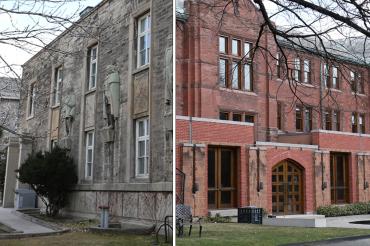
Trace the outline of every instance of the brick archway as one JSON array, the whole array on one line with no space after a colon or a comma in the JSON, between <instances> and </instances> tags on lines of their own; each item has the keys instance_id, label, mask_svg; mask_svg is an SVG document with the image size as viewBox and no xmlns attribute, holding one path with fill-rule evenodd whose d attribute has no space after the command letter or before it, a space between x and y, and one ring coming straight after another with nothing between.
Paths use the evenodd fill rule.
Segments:
<instances>
[{"instance_id":1,"label":"brick archway","mask_svg":"<svg viewBox=\"0 0 370 246\"><path fill-rule=\"evenodd\" d=\"M289 159L286 159L273 166L271 172L271 192L272 212L275 214L300 214L304 212L304 170L303 166L296 162Z\"/></svg>"}]
</instances>

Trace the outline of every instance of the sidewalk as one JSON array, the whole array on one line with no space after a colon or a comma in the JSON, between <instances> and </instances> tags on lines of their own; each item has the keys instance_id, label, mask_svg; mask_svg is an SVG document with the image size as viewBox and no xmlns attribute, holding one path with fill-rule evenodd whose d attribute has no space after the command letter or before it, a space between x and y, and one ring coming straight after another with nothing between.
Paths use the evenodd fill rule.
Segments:
<instances>
[{"instance_id":1,"label":"sidewalk","mask_svg":"<svg viewBox=\"0 0 370 246\"><path fill-rule=\"evenodd\" d=\"M13 213L11 213L15 210L11 208L4 208L0 207L0 223L12 228L19 232L23 232L23 234L38 234L56 232L53 230L48 228L29 221L16 215Z\"/></svg>"},{"instance_id":2,"label":"sidewalk","mask_svg":"<svg viewBox=\"0 0 370 246\"><path fill-rule=\"evenodd\" d=\"M370 215L353 215L355 216L351 216L331 217L327 217L326 220L327 227L346 228L351 228L366 229L370 229L370 223L368 224L354 224L349 222L360 221L370 221ZM369 233L370 235L370 230Z\"/></svg>"}]
</instances>

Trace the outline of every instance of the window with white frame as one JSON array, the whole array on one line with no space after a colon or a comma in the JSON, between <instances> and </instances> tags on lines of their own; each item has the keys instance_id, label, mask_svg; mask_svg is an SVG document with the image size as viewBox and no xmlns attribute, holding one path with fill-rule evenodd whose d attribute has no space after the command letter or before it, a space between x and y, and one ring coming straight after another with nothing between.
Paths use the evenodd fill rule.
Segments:
<instances>
[{"instance_id":1,"label":"window with white frame","mask_svg":"<svg viewBox=\"0 0 370 246\"><path fill-rule=\"evenodd\" d=\"M92 89L96 88L97 75L98 57L98 46L96 45L92 47L91 47L88 52L89 69L88 74L88 90L92 90Z\"/></svg>"},{"instance_id":2,"label":"window with white frame","mask_svg":"<svg viewBox=\"0 0 370 246\"><path fill-rule=\"evenodd\" d=\"M34 113L35 101L36 94L35 85L36 84L32 83L29 88L28 95L28 107L27 114L28 112L28 117L33 117Z\"/></svg>"},{"instance_id":3,"label":"window with white frame","mask_svg":"<svg viewBox=\"0 0 370 246\"><path fill-rule=\"evenodd\" d=\"M63 77L62 72L62 68L60 67L55 70L55 75L53 89L53 96L52 105L55 106L59 105L60 103L61 88Z\"/></svg>"},{"instance_id":4,"label":"window with white frame","mask_svg":"<svg viewBox=\"0 0 370 246\"><path fill-rule=\"evenodd\" d=\"M329 77L330 79L329 69L329 65L325 63L323 66L323 79L324 85L327 89L328 88L330 87L329 83L330 85Z\"/></svg>"},{"instance_id":5,"label":"window with white frame","mask_svg":"<svg viewBox=\"0 0 370 246\"><path fill-rule=\"evenodd\" d=\"M149 133L149 120L147 116L146 118L138 119L136 122L136 176L139 177L147 177L149 174L149 138L150 140Z\"/></svg>"},{"instance_id":6,"label":"window with white frame","mask_svg":"<svg viewBox=\"0 0 370 246\"><path fill-rule=\"evenodd\" d=\"M86 132L86 138L85 142L86 150L85 172L85 178L91 179L90 178L92 177L94 158L94 131L88 131L90 132Z\"/></svg>"},{"instance_id":7,"label":"window with white frame","mask_svg":"<svg viewBox=\"0 0 370 246\"><path fill-rule=\"evenodd\" d=\"M138 29L137 46L137 67L140 67L149 64L150 54L151 32L151 26L150 13L147 13L139 18L138 21L138 26L137 31Z\"/></svg>"}]
</instances>

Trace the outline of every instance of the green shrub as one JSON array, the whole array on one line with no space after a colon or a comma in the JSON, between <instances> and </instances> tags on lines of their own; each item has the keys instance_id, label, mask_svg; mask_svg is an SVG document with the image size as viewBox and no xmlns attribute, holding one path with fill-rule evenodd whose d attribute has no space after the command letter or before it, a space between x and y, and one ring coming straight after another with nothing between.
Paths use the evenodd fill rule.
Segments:
<instances>
[{"instance_id":1,"label":"green shrub","mask_svg":"<svg viewBox=\"0 0 370 246\"><path fill-rule=\"evenodd\" d=\"M231 221L231 217L227 216L225 217L221 217L219 213L218 213L214 216L216 217L207 217L205 220L205 222L210 223L230 223Z\"/></svg>"},{"instance_id":2,"label":"green shrub","mask_svg":"<svg viewBox=\"0 0 370 246\"><path fill-rule=\"evenodd\" d=\"M317 213L321 215L325 215L327 217L348 216L351 215L356 215L369 214L370 212L370 204L368 201L367 203L363 202L359 202L359 203L348 204L342 205L336 205L322 206L317 209Z\"/></svg>"},{"instance_id":3,"label":"green shrub","mask_svg":"<svg viewBox=\"0 0 370 246\"><path fill-rule=\"evenodd\" d=\"M26 160L16 172L18 172L18 178L20 182L29 184L46 206L46 214L49 216L53 216L57 215L60 209L67 205L67 196L72 187L77 183L76 167L72 159L68 154L68 150L56 147L50 152L39 152L29 156Z\"/></svg>"}]
</instances>

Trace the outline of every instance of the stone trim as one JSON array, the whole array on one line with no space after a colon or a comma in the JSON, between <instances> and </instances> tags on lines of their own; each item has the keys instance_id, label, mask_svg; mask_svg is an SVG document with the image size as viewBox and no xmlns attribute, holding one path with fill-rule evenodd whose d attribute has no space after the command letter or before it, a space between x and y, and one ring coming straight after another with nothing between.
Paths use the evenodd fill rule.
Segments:
<instances>
[{"instance_id":1,"label":"stone trim","mask_svg":"<svg viewBox=\"0 0 370 246\"><path fill-rule=\"evenodd\" d=\"M370 156L370 152L359 152L361 153L357 153L357 156Z\"/></svg>"},{"instance_id":2,"label":"stone trim","mask_svg":"<svg viewBox=\"0 0 370 246\"><path fill-rule=\"evenodd\" d=\"M172 182L160 182L156 183L124 183L102 184L80 184L76 185L73 191L109 191L132 192L172 192L173 190L173 186Z\"/></svg>"},{"instance_id":3,"label":"stone trim","mask_svg":"<svg viewBox=\"0 0 370 246\"><path fill-rule=\"evenodd\" d=\"M186 147L193 147L195 144L195 147L204 148L207 146L204 144L197 144L187 143L183 143L183 146Z\"/></svg>"},{"instance_id":4,"label":"stone trim","mask_svg":"<svg viewBox=\"0 0 370 246\"><path fill-rule=\"evenodd\" d=\"M297 148L314 149L318 149L318 147L317 145L313 145L297 144L284 143L272 142L268 142L256 141L256 146L266 146L283 147Z\"/></svg>"},{"instance_id":5,"label":"stone trim","mask_svg":"<svg viewBox=\"0 0 370 246\"><path fill-rule=\"evenodd\" d=\"M333 131L318 129L316 130L312 130L311 133L324 133L331 134L346 135L351 136L366 137L370 137L370 134L353 133L349 132Z\"/></svg>"},{"instance_id":6,"label":"stone trim","mask_svg":"<svg viewBox=\"0 0 370 246\"><path fill-rule=\"evenodd\" d=\"M206 118L192 117L192 121L197 122L204 122L215 123L224 124L237 125L250 126L254 126L254 123L244 122L233 121L225 120L214 119L210 118ZM176 120L185 120L190 121L190 117L188 116L186 116L176 115Z\"/></svg>"}]
</instances>

